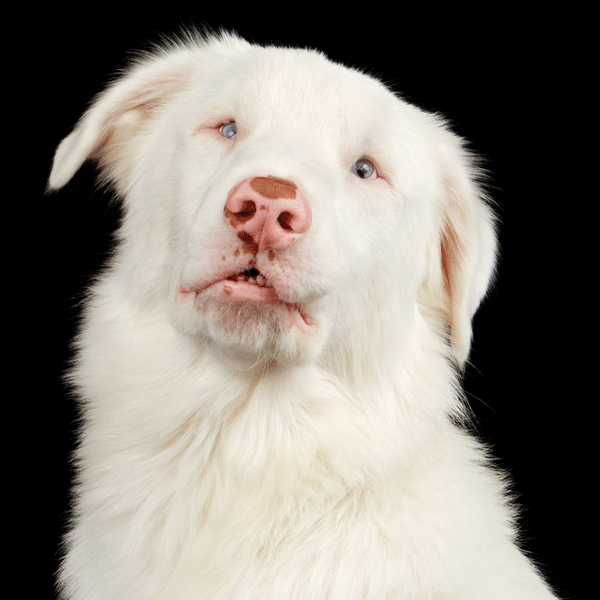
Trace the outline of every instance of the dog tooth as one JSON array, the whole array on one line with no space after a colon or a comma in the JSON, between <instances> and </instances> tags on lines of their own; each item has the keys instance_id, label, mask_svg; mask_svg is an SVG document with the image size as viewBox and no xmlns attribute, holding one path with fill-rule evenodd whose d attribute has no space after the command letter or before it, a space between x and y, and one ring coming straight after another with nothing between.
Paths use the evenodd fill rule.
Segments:
<instances>
[{"instance_id":1,"label":"dog tooth","mask_svg":"<svg viewBox=\"0 0 600 600\"><path fill-rule=\"evenodd\" d=\"M252 284L256 284L257 283L255 279L251 277L248 280L248 282Z\"/></svg>"},{"instance_id":2,"label":"dog tooth","mask_svg":"<svg viewBox=\"0 0 600 600\"><path fill-rule=\"evenodd\" d=\"M261 286L264 286L265 284L265 277L259 274L256 278L256 283Z\"/></svg>"}]
</instances>

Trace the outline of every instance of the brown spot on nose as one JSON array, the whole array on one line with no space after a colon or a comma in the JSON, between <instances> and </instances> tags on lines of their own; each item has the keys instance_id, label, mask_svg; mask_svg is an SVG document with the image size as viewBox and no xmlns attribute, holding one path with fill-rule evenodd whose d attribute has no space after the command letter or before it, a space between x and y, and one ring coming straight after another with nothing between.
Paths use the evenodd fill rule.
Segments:
<instances>
[{"instance_id":1,"label":"brown spot on nose","mask_svg":"<svg viewBox=\"0 0 600 600\"><path fill-rule=\"evenodd\" d=\"M293 182L271 176L266 177L255 177L249 182L252 189L264 197L269 199L286 198L295 198L297 187Z\"/></svg>"}]
</instances>

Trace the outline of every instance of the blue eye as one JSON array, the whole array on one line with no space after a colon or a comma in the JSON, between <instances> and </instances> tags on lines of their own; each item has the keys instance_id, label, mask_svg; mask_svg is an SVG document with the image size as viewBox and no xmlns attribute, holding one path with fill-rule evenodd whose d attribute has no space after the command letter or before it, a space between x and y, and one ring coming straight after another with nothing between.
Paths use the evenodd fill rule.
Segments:
<instances>
[{"instance_id":1,"label":"blue eye","mask_svg":"<svg viewBox=\"0 0 600 600\"><path fill-rule=\"evenodd\" d=\"M230 122L220 126L219 130L222 136L229 139L235 139L237 136L237 124L234 122Z\"/></svg>"},{"instance_id":2,"label":"blue eye","mask_svg":"<svg viewBox=\"0 0 600 600\"><path fill-rule=\"evenodd\" d=\"M360 179L368 179L373 177L377 175L376 169L373 163L368 159L363 157L354 163L351 168L352 172Z\"/></svg>"}]
</instances>

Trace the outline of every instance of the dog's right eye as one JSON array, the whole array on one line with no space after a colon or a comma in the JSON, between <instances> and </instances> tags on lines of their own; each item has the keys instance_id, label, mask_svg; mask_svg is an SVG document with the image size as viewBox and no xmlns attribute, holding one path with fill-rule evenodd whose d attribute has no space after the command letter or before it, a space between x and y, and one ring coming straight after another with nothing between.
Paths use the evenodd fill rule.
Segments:
<instances>
[{"instance_id":1,"label":"dog's right eye","mask_svg":"<svg viewBox=\"0 0 600 600\"><path fill-rule=\"evenodd\" d=\"M354 175L361 179L366 179L377 178L377 171L375 165L367 158L363 157L355 162L352 166L351 169Z\"/></svg>"},{"instance_id":2,"label":"dog's right eye","mask_svg":"<svg viewBox=\"0 0 600 600\"><path fill-rule=\"evenodd\" d=\"M234 122L230 122L223 125L219 128L219 131L223 137L230 139L235 139L237 136L237 124Z\"/></svg>"}]
</instances>

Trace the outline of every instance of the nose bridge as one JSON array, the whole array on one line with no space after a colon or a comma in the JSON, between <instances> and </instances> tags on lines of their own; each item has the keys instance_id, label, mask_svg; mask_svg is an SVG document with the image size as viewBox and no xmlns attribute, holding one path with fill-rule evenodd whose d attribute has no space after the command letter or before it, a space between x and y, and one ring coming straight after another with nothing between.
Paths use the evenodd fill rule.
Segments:
<instances>
[{"instance_id":1,"label":"nose bridge","mask_svg":"<svg viewBox=\"0 0 600 600\"><path fill-rule=\"evenodd\" d=\"M244 181L230 191L224 210L225 216L239 238L256 252L267 249L282 250L294 241L309 229L312 216L308 203L294 182L269 175L265 177L254 177Z\"/></svg>"}]
</instances>

